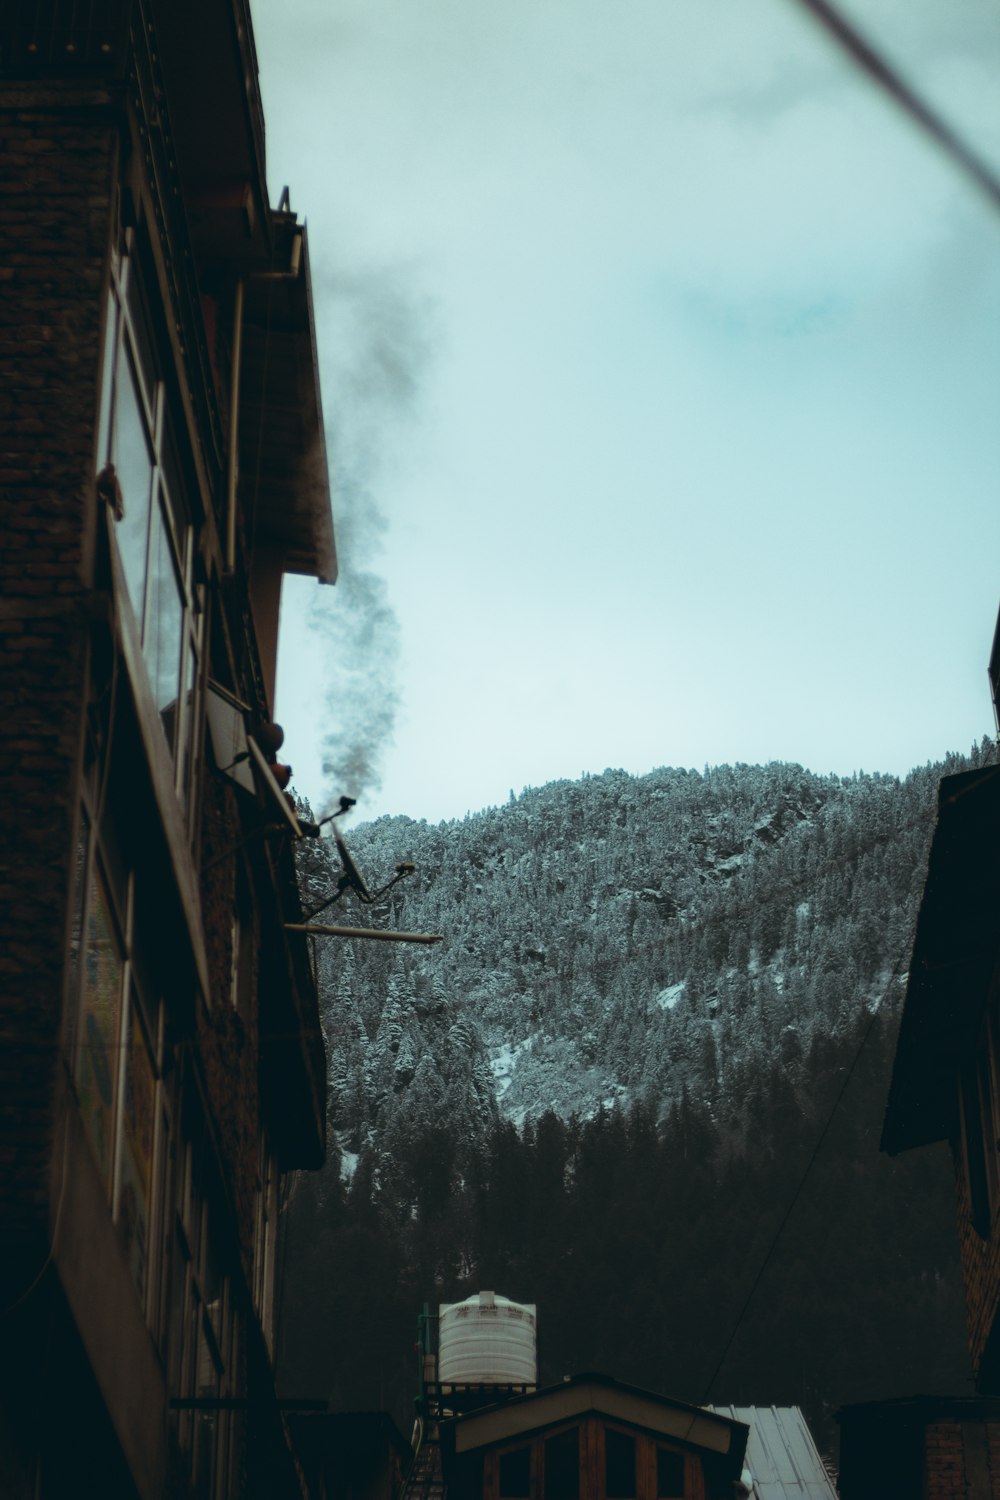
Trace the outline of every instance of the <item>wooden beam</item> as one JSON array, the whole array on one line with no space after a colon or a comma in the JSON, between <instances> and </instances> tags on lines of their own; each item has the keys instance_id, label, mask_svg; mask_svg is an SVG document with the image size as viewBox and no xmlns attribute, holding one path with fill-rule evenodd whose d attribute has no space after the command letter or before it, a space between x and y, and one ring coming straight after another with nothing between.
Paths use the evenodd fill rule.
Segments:
<instances>
[{"instance_id":1,"label":"wooden beam","mask_svg":"<svg viewBox=\"0 0 1000 1500\"><path fill-rule=\"evenodd\" d=\"M306 924L285 923L286 931L315 935L330 936L352 939L357 938L393 942L406 942L422 944L435 944L443 940L443 934L417 934L373 929L323 925L324 924Z\"/></svg>"}]
</instances>

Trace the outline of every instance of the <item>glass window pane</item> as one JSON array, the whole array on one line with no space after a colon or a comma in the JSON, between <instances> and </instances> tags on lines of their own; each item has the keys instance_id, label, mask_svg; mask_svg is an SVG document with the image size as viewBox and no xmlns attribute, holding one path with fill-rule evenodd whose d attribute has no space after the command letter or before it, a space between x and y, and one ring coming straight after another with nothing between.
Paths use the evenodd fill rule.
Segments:
<instances>
[{"instance_id":1,"label":"glass window pane","mask_svg":"<svg viewBox=\"0 0 1000 1500\"><path fill-rule=\"evenodd\" d=\"M135 990L131 992L127 1026L124 1093L121 1132L122 1150L115 1215L129 1264L141 1299L145 1297L149 1239L150 1194L152 1179L155 1096L155 1082L151 1052L137 1013Z\"/></svg>"},{"instance_id":2,"label":"glass window pane","mask_svg":"<svg viewBox=\"0 0 1000 1500\"><path fill-rule=\"evenodd\" d=\"M76 1002L80 986L84 946L83 917L87 883L86 878L90 836L89 821L85 813L81 811L80 825L74 860L74 877L69 966L69 993L72 1004Z\"/></svg>"},{"instance_id":3,"label":"glass window pane","mask_svg":"<svg viewBox=\"0 0 1000 1500\"><path fill-rule=\"evenodd\" d=\"M135 385L131 365L123 345L119 358L116 394L114 446L114 461L122 496L123 515L116 528L116 538L130 597L136 617L141 629L153 466L145 419Z\"/></svg>"},{"instance_id":4,"label":"glass window pane","mask_svg":"<svg viewBox=\"0 0 1000 1500\"><path fill-rule=\"evenodd\" d=\"M657 1500L676 1500L684 1495L684 1458L682 1454L664 1449L657 1448Z\"/></svg>"},{"instance_id":5,"label":"glass window pane","mask_svg":"<svg viewBox=\"0 0 1000 1500\"><path fill-rule=\"evenodd\" d=\"M97 456L97 467L98 473L109 460L108 445L111 421L112 390L118 317L117 299L113 288L109 293L107 306L103 360Z\"/></svg>"},{"instance_id":6,"label":"glass window pane","mask_svg":"<svg viewBox=\"0 0 1000 1500\"><path fill-rule=\"evenodd\" d=\"M113 1123L117 1080L119 1016L123 961L104 883L96 870L92 874L84 936L85 945L75 1064L75 1078L83 1121L106 1188L110 1183L113 1148Z\"/></svg>"},{"instance_id":7,"label":"glass window pane","mask_svg":"<svg viewBox=\"0 0 1000 1500\"><path fill-rule=\"evenodd\" d=\"M175 1263L183 1264L179 1249L175 1247L174 1222L174 1148L169 1111L162 1107L163 1093L162 1089L160 1094L159 1133L156 1178L157 1218L154 1230L158 1240L159 1275L153 1280L157 1303L152 1309L154 1329L165 1370L173 1371L171 1336L171 1312L174 1306L176 1280Z\"/></svg>"},{"instance_id":8,"label":"glass window pane","mask_svg":"<svg viewBox=\"0 0 1000 1500\"><path fill-rule=\"evenodd\" d=\"M605 1433L606 1496L611 1500L631 1500L636 1494L636 1454L634 1438L610 1428Z\"/></svg>"},{"instance_id":9,"label":"glass window pane","mask_svg":"<svg viewBox=\"0 0 1000 1500\"><path fill-rule=\"evenodd\" d=\"M182 537L190 520L190 512L187 500L187 487L183 478L183 472L169 406L164 407L160 450L160 459L169 496L169 513L174 530L174 538L178 551L182 551Z\"/></svg>"},{"instance_id":10,"label":"glass window pane","mask_svg":"<svg viewBox=\"0 0 1000 1500\"><path fill-rule=\"evenodd\" d=\"M579 1430L574 1428L566 1432L560 1433L545 1441L544 1448L544 1500L579 1500Z\"/></svg>"},{"instance_id":11,"label":"glass window pane","mask_svg":"<svg viewBox=\"0 0 1000 1500\"><path fill-rule=\"evenodd\" d=\"M183 602L168 533L158 513L156 531L152 545L149 584L149 603L143 647L155 699L169 744L173 745L176 724L180 677L183 615Z\"/></svg>"},{"instance_id":12,"label":"glass window pane","mask_svg":"<svg viewBox=\"0 0 1000 1500\"><path fill-rule=\"evenodd\" d=\"M530 1493L530 1447L526 1446L501 1455L499 1461L499 1494L506 1500L526 1500Z\"/></svg>"},{"instance_id":13,"label":"glass window pane","mask_svg":"<svg viewBox=\"0 0 1000 1500\"><path fill-rule=\"evenodd\" d=\"M198 667L198 655L193 634L189 633L187 651L184 666L183 696L181 721L181 740L178 746L177 758L181 768L181 788L185 798L192 784L195 746L194 739L197 718L196 709L196 691Z\"/></svg>"},{"instance_id":14,"label":"glass window pane","mask_svg":"<svg viewBox=\"0 0 1000 1500\"><path fill-rule=\"evenodd\" d=\"M141 288L136 262L130 259L126 276L126 298L137 353L138 367L149 404L152 409L158 372L154 340Z\"/></svg>"}]
</instances>

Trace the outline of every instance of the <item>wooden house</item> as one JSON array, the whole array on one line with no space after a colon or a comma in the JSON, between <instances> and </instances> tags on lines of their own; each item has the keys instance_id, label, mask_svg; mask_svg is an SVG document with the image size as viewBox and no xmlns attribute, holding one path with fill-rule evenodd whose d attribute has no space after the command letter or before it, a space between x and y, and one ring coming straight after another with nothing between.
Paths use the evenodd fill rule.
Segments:
<instances>
[{"instance_id":1,"label":"wooden house","mask_svg":"<svg viewBox=\"0 0 1000 1500\"><path fill-rule=\"evenodd\" d=\"M731 1500L734 1483L740 1480L747 1440L747 1426L732 1418L633 1387L600 1374L579 1374L557 1384L440 1422L442 1480L450 1500L712 1500L724 1496Z\"/></svg>"}]
</instances>

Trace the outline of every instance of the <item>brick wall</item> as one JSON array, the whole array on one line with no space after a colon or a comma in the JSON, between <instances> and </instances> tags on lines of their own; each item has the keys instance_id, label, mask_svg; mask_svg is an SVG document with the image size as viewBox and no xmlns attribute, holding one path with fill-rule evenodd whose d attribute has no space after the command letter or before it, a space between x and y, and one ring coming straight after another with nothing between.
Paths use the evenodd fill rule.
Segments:
<instances>
[{"instance_id":1,"label":"brick wall","mask_svg":"<svg viewBox=\"0 0 1000 1500\"><path fill-rule=\"evenodd\" d=\"M963 1160L958 1152L956 1164L957 1194L956 1208L960 1245L960 1255L965 1286L969 1348L974 1373L978 1378L984 1352L1000 1305L1000 1223L995 1219L989 1240L983 1240L973 1227L970 1195Z\"/></svg>"},{"instance_id":2,"label":"brick wall","mask_svg":"<svg viewBox=\"0 0 1000 1500\"><path fill-rule=\"evenodd\" d=\"M88 635L86 596L93 531L93 463L102 303L117 142L108 94L71 88L0 85L0 758L4 811L0 826L0 1200L7 1243L45 1223L52 1100L61 1006L70 873L67 852L73 847Z\"/></svg>"},{"instance_id":3,"label":"brick wall","mask_svg":"<svg viewBox=\"0 0 1000 1500\"><path fill-rule=\"evenodd\" d=\"M940 1421L928 1424L925 1434L925 1500L1000 1500L1000 1423Z\"/></svg>"},{"instance_id":4,"label":"brick wall","mask_svg":"<svg viewBox=\"0 0 1000 1500\"><path fill-rule=\"evenodd\" d=\"M925 1435L925 1500L965 1500L964 1462L961 1426L956 1422L939 1422L928 1425Z\"/></svg>"}]
</instances>

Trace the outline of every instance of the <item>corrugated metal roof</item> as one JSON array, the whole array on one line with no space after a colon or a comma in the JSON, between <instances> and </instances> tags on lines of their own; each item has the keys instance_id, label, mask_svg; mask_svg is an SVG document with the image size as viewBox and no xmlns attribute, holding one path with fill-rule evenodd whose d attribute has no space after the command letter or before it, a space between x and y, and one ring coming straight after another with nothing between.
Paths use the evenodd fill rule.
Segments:
<instances>
[{"instance_id":1,"label":"corrugated metal roof","mask_svg":"<svg viewBox=\"0 0 1000 1500\"><path fill-rule=\"evenodd\" d=\"M801 1411L798 1407L765 1407L724 1405L707 1408L746 1424L750 1428L745 1460L744 1478L755 1500L837 1500L837 1492L827 1473Z\"/></svg>"}]
</instances>

